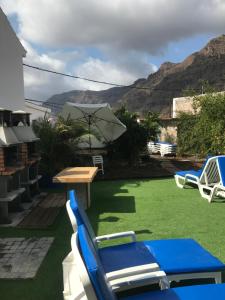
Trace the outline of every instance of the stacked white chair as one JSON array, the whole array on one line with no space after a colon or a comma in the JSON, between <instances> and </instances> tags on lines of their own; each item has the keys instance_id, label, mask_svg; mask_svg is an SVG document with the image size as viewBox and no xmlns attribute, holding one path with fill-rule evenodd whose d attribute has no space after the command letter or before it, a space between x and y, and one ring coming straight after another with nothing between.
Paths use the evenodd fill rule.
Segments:
<instances>
[{"instance_id":1,"label":"stacked white chair","mask_svg":"<svg viewBox=\"0 0 225 300\"><path fill-rule=\"evenodd\" d=\"M160 153L160 154L162 157L166 155L176 155L176 144L172 144L164 142L149 142L147 145L147 147L149 154L155 154Z\"/></svg>"},{"instance_id":2,"label":"stacked white chair","mask_svg":"<svg viewBox=\"0 0 225 300\"><path fill-rule=\"evenodd\" d=\"M92 156L93 165L98 167L98 171L101 171L104 176L104 164L103 157L100 155L94 155L96 156Z\"/></svg>"},{"instance_id":3,"label":"stacked white chair","mask_svg":"<svg viewBox=\"0 0 225 300\"><path fill-rule=\"evenodd\" d=\"M176 145L174 144L164 143L160 143L160 153L162 157L166 155L176 155Z\"/></svg>"}]
</instances>

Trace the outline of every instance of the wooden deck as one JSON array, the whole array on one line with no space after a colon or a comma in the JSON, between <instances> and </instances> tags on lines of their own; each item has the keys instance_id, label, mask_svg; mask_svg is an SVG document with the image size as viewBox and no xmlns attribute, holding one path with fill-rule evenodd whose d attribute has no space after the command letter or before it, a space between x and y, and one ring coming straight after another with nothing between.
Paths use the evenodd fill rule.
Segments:
<instances>
[{"instance_id":1,"label":"wooden deck","mask_svg":"<svg viewBox=\"0 0 225 300\"><path fill-rule=\"evenodd\" d=\"M39 229L46 228L54 223L55 220L60 211L61 208L65 205L66 201L65 193L55 193L53 194L48 194L45 199L40 202L19 224L17 227L22 228L34 228Z\"/></svg>"}]
</instances>

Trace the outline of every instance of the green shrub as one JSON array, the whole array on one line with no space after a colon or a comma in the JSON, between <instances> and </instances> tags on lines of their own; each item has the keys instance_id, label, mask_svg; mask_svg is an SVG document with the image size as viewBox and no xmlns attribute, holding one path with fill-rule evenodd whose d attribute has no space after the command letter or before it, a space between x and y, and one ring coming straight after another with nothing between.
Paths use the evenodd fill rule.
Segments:
<instances>
[{"instance_id":1,"label":"green shrub","mask_svg":"<svg viewBox=\"0 0 225 300\"><path fill-rule=\"evenodd\" d=\"M195 111L195 115L184 113L180 115L178 123L178 150L180 154L199 154L200 156L204 156L210 153L214 155L221 154L225 152L225 93L212 93L202 96L194 97L193 103L193 107Z\"/></svg>"},{"instance_id":2,"label":"green shrub","mask_svg":"<svg viewBox=\"0 0 225 300\"><path fill-rule=\"evenodd\" d=\"M180 155L185 155L183 154L192 155L198 153L198 148L196 142L197 139L196 134L194 129L196 125L197 121L197 119L194 115L186 113L181 113L177 122L177 153Z\"/></svg>"},{"instance_id":3,"label":"green shrub","mask_svg":"<svg viewBox=\"0 0 225 300\"><path fill-rule=\"evenodd\" d=\"M140 152L145 149L150 138L155 139L159 129L158 116L154 113L149 112L146 117L146 119L142 122L138 122L138 118L137 114L128 111L125 106L123 106L114 113L119 118L122 123L126 125L127 129L125 133L109 146L109 154L111 158L121 158L127 161L131 164L137 163Z\"/></svg>"}]
</instances>

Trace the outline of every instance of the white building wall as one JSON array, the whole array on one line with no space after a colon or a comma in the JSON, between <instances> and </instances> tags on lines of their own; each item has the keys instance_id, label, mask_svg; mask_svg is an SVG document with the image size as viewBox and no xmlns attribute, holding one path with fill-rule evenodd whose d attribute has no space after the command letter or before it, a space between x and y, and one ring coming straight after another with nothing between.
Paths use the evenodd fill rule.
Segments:
<instances>
[{"instance_id":1,"label":"white building wall","mask_svg":"<svg viewBox=\"0 0 225 300\"><path fill-rule=\"evenodd\" d=\"M26 52L11 27L6 17L0 7L0 107L6 108L12 110L25 110L24 95L24 91L23 70L22 59Z\"/></svg>"},{"instance_id":2,"label":"white building wall","mask_svg":"<svg viewBox=\"0 0 225 300\"><path fill-rule=\"evenodd\" d=\"M193 97L180 97L178 98L173 98L173 108L172 117L174 118L176 118L180 115L178 114L184 112L189 113L194 113L194 110L192 106L193 104Z\"/></svg>"},{"instance_id":3,"label":"white building wall","mask_svg":"<svg viewBox=\"0 0 225 300\"><path fill-rule=\"evenodd\" d=\"M194 114L195 112L195 110L193 108L193 102L194 96L189 96L185 97L173 98L173 110L172 117L175 118L179 117L179 113L185 112L186 113L190 113ZM222 92L216 92L212 94L214 95L221 94L225 94L225 91L220 91ZM200 95L196 95L196 97L203 97L207 94L202 94Z\"/></svg>"}]
</instances>

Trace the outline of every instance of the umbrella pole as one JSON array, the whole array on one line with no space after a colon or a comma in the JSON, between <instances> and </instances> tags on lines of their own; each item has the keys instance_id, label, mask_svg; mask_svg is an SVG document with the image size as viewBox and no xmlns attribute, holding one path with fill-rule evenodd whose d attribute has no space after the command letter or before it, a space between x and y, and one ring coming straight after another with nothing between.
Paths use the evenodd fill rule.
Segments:
<instances>
[{"instance_id":1,"label":"umbrella pole","mask_svg":"<svg viewBox=\"0 0 225 300\"><path fill-rule=\"evenodd\" d=\"M91 119L91 115L88 115L88 124L89 138L89 148L91 154L91 140L90 133Z\"/></svg>"}]
</instances>

